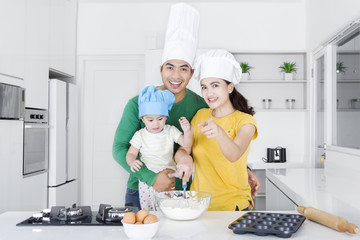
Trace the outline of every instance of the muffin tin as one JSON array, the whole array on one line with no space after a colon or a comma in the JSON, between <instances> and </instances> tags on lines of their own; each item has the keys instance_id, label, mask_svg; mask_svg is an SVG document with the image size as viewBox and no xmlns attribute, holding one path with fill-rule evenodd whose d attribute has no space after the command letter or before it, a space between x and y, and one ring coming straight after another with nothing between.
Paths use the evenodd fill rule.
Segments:
<instances>
[{"instance_id":1,"label":"muffin tin","mask_svg":"<svg viewBox=\"0 0 360 240\"><path fill-rule=\"evenodd\" d=\"M230 224L229 224L228 228L232 230L235 234L239 234L252 233L259 236L274 235L283 238L289 238L292 234L296 232L305 220L305 216L298 214L275 213L255 212L248 212Z\"/></svg>"}]
</instances>

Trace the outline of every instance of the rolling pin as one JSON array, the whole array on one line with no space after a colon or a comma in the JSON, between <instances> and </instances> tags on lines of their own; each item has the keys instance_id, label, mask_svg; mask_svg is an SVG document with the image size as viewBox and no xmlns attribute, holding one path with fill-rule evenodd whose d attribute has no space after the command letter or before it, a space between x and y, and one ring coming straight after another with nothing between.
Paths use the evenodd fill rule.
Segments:
<instances>
[{"instance_id":1,"label":"rolling pin","mask_svg":"<svg viewBox=\"0 0 360 240\"><path fill-rule=\"evenodd\" d=\"M298 212L302 214L308 219L326 226L338 231L342 232L346 231L350 233L355 234L359 232L359 228L355 225L350 223L345 219L325 212L311 207L307 207L299 206L297 209Z\"/></svg>"}]
</instances>

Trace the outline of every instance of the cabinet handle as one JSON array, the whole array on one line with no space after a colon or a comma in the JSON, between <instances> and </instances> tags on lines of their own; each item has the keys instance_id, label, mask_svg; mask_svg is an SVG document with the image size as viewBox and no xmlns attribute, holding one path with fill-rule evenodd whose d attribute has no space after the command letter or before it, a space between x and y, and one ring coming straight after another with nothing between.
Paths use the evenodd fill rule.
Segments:
<instances>
[{"instance_id":1,"label":"cabinet handle","mask_svg":"<svg viewBox=\"0 0 360 240\"><path fill-rule=\"evenodd\" d=\"M25 129L48 129L51 127L48 125L25 125L25 127L24 125Z\"/></svg>"}]
</instances>

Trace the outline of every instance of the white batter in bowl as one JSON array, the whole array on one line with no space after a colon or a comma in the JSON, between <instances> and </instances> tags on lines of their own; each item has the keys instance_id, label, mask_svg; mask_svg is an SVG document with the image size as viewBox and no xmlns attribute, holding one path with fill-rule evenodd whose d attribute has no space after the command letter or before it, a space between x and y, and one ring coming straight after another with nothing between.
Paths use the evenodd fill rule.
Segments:
<instances>
[{"instance_id":1,"label":"white batter in bowl","mask_svg":"<svg viewBox=\"0 0 360 240\"><path fill-rule=\"evenodd\" d=\"M198 191L186 191L186 197L183 196L183 191L170 191L166 192L156 193L155 198L156 196L156 201L160 209L165 216L171 219L176 220L192 220L197 218L203 214L208 208L211 200L211 193Z\"/></svg>"}]
</instances>

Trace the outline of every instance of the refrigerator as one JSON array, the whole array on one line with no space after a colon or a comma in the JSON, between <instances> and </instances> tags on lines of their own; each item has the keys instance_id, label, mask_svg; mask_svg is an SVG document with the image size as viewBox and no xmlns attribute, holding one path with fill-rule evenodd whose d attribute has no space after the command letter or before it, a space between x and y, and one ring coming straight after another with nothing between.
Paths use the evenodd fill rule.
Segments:
<instances>
[{"instance_id":1,"label":"refrigerator","mask_svg":"<svg viewBox=\"0 0 360 240\"><path fill-rule=\"evenodd\" d=\"M78 204L78 174L79 152L78 142L79 134L78 90L76 85L57 79L49 79L49 86L49 160L48 183L48 207L57 206L62 206L69 207L74 204Z\"/></svg>"}]
</instances>

